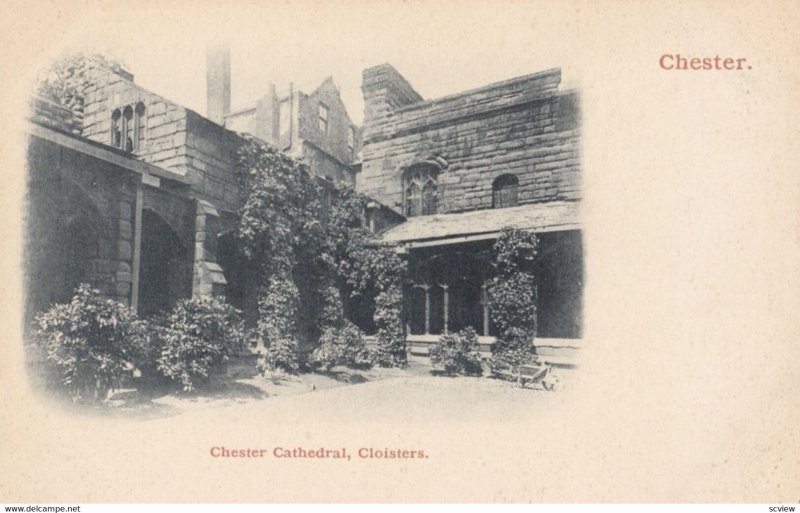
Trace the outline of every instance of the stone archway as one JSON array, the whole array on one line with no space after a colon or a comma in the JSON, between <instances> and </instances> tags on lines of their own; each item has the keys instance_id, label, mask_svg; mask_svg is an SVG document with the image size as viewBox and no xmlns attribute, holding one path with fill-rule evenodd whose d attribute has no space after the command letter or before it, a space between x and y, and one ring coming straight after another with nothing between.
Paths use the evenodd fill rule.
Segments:
<instances>
[{"instance_id":1,"label":"stone archway","mask_svg":"<svg viewBox=\"0 0 800 513\"><path fill-rule=\"evenodd\" d=\"M216 246L216 259L222 270L227 283L225 289L225 297L228 303L243 311L247 325L255 326L258 316L258 289L256 277L258 276L255 266L250 260L245 257L236 238L235 232L231 230L217 235Z\"/></svg>"},{"instance_id":2,"label":"stone archway","mask_svg":"<svg viewBox=\"0 0 800 513\"><path fill-rule=\"evenodd\" d=\"M96 228L89 218L85 216L76 216L71 219L67 219L63 227L56 235L55 246L60 249L61 258L57 265L57 279L54 283L53 296L55 302L64 303L70 300L75 289L82 283L93 283L93 271L99 251L99 242Z\"/></svg>"},{"instance_id":3,"label":"stone archway","mask_svg":"<svg viewBox=\"0 0 800 513\"><path fill-rule=\"evenodd\" d=\"M102 268L103 260L101 248L109 243L102 215L94 201L79 185L68 179L58 181L59 188L48 186L32 188L29 193L26 220L25 265L25 309L26 329L35 314L48 308L53 304L69 302L79 284L88 283L105 291L108 287L107 277Z\"/></svg>"},{"instance_id":4,"label":"stone archway","mask_svg":"<svg viewBox=\"0 0 800 513\"><path fill-rule=\"evenodd\" d=\"M28 291L35 305L33 309L39 311L54 303L65 303L69 302L76 288L82 283L89 283L94 285L93 272L98 255L99 242L97 228L90 218L84 215L66 216L49 227L49 235L44 242L36 262L29 262L32 268L30 272L36 276L36 285L33 290Z\"/></svg>"},{"instance_id":5,"label":"stone archway","mask_svg":"<svg viewBox=\"0 0 800 513\"><path fill-rule=\"evenodd\" d=\"M192 253L182 242L175 230L157 214L149 209L142 209L142 229L139 286L138 312L142 317L166 312L180 299L191 297L192 281Z\"/></svg>"}]
</instances>

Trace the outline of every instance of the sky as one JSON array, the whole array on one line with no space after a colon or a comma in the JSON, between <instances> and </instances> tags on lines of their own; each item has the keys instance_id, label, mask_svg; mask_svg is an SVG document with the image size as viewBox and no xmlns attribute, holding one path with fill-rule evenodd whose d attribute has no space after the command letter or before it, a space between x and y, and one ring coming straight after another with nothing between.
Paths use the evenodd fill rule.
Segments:
<instances>
[{"instance_id":1,"label":"sky","mask_svg":"<svg viewBox=\"0 0 800 513\"><path fill-rule=\"evenodd\" d=\"M209 41L224 42L231 48L232 74L232 110L247 107L267 92L271 81L281 90L292 84L309 93L327 77L331 75L355 124L363 121L363 102L360 88L363 69L384 62L392 64L424 98L430 99L554 67L562 67L564 88L574 85L572 46L564 43L574 28L574 17L558 15L556 4L541 2L354 2L237 4L235 9L199 3L194 11L186 7L196 4L171 4L169 8L147 3L141 10L115 14L99 11L88 14L85 22L77 24L63 50L98 51L122 60L139 85L205 115L205 49ZM137 28L121 34L119 26ZM91 34L80 27L93 26Z\"/></svg>"}]
</instances>

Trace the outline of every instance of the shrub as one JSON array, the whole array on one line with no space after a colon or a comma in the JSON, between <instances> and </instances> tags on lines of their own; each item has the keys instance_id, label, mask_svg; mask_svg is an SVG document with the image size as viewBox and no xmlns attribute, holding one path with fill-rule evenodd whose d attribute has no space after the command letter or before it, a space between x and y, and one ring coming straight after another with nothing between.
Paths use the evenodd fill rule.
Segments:
<instances>
[{"instance_id":1,"label":"shrub","mask_svg":"<svg viewBox=\"0 0 800 513\"><path fill-rule=\"evenodd\" d=\"M429 353L431 362L435 365L443 367L445 374L452 375L460 374L475 375L482 375L481 358L477 355L478 347L478 335L472 327L468 327L457 333L442 335L436 345L431 348Z\"/></svg>"},{"instance_id":2,"label":"shrub","mask_svg":"<svg viewBox=\"0 0 800 513\"><path fill-rule=\"evenodd\" d=\"M367 347L361 331L353 324L348 322L339 334L339 339L341 351L341 364L351 368L364 369L370 369L374 364L374 355Z\"/></svg>"},{"instance_id":3,"label":"shrub","mask_svg":"<svg viewBox=\"0 0 800 513\"><path fill-rule=\"evenodd\" d=\"M269 371L281 370L293 374L298 372L300 368L300 355L299 346L296 340L292 337L281 337L283 338L272 339L266 349L266 354L263 360L259 361L259 370L263 373Z\"/></svg>"},{"instance_id":4,"label":"shrub","mask_svg":"<svg viewBox=\"0 0 800 513\"><path fill-rule=\"evenodd\" d=\"M535 362L537 357L532 349L520 348L516 348L510 349L506 348L506 349L494 352L490 360L491 366L499 368L508 367L516 367L523 364L530 364Z\"/></svg>"},{"instance_id":5,"label":"shrub","mask_svg":"<svg viewBox=\"0 0 800 513\"><path fill-rule=\"evenodd\" d=\"M180 301L163 321L158 331L158 338L161 345L161 349L157 364L160 371L167 377L181 385L184 391L190 391L208 381L210 369L226 361L228 357L243 349L245 342L245 336L241 312L214 297L197 299Z\"/></svg>"},{"instance_id":6,"label":"shrub","mask_svg":"<svg viewBox=\"0 0 800 513\"><path fill-rule=\"evenodd\" d=\"M367 369L373 366L373 357L365 343L361 331L351 323L347 322L341 327L337 328L333 327L327 328L322 333L319 346L312 352L310 360L312 367L324 369L328 371L337 365L343 365L352 368Z\"/></svg>"},{"instance_id":7,"label":"shrub","mask_svg":"<svg viewBox=\"0 0 800 513\"><path fill-rule=\"evenodd\" d=\"M342 365L353 368L371 368L373 364L373 356L366 346L361 330L351 322L346 320L343 313L343 306L339 290L333 286L328 286L321 291L322 307L318 317L319 329L321 333L318 345L310 355L309 362L312 368L323 368L328 371L336 365Z\"/></svg>"},{"instance_id":8,"label":"shrub","mask_svg":"<svg viewBox=\"0 0 800 513\"><path fill-rule=\"evenodd\" d=\"M137 320L136 315L125 305L103 297L98 291L83 283L76 289L75 294L69 303L53 305L50 309L37 315L35 320L34 343L43 349L47 359L52 384L68 394L75 402L92 403L105 399L109 391L119 387L121 380L128 375L133 367L147 358L150 344L147 334L147 322Z\"/></svg>"}]
</instances>

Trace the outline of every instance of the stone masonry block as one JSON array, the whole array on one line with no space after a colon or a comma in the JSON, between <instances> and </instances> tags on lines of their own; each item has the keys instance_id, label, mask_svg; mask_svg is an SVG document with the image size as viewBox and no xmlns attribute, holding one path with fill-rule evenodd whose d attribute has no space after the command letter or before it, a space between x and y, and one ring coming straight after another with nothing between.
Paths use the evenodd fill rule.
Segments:
<instances>
[{"instance_id":1,"label":"stone masonry block","mask_svg":"<svg viewBox=\"0 0 800 513\"><path fill-rule=\"evenodd\" d=\"M132 257L132 249L130 241L121 240L118 247L119 258L123 260L130 260Z\"/></svg>"},{"instance_id":2,"label":"stone masonry block","mask_svg":"<svg viewBox=\"0 0 800 513\"><path fill-rule=\"evenodd\" d=\"M118 296L129 296L131 289L131 283L127 282L118 282L116 285L116 292Z\"/></svg>"}]
</instances>

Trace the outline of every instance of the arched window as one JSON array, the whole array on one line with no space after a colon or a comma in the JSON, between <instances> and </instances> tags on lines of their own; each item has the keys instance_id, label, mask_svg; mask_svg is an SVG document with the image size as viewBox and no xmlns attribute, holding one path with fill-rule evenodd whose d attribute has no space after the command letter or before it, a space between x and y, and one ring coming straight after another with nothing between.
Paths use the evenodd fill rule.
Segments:
<instances>
[{"instance_id":1,"label":"arched window","mask_svg":"<svg viewBox=\"0 0 800 513\"><path fill-rule=\"evenodd\" d=\"M133 151L134 132L133 115L133 110L131 106L127 106L123 111L122 122L123 143L120 147L126 151Z\"/></svg>"},{"instance_id":2,"label":"arched window","mask_svg":"<svg viewBox=\"0 0 800 513\"><path fill-rule=\"evenodd\" d=\"M121 113L119 109L115 109L112 114L111 121L111 146L114 147L119 148L121 144L122 137L121 124Z\"/></svg>"},{"instance_id":3,"label":"arched window","mask_svg":"<svg viewBox=\"0 0 800 513\"><path fill-rule=\"evenodd\" d=\"M500 208L516 206L518 202L518 188L519 182L517 176L510 174L504 174L495 179L493 183L493 208Z\"/></svg>"},{"instance_id":4,"label":"arched window","mask_svg":"<svg viewBox=\"0 0 800 513\"><path fill-rule=\"evenodd\" d=\"M437 213L437 202L438 198L437 189L437 175L438 169L434 166L424 165L413 167L407 170L404 176L404 186L405 204L404 212L407 218L420 215L431 215Z\"/></svg>"},{"instance_id":5,"label":"arched window","mask_svg":"<svg viewBox=\"0 0 800 513\"><path fill-rule=\"evenodd\" d=\"M146 123L145 112L145 106L141 101L133 105L128 105L123 108L117 108L112 112L111 121L111 133L110 142L113 147L130 152L142 148L144 144Z\"/></svg>"},{"instance_id":6,"label":"arched window","mask_svg":"<svg viewBox=\"0 0 800 513\"><path fill-rule=\"evenodd\" d=\"M405 215L408 217L417 216L421 214L421 195L419 186L414 181L408 183L405 193L406 197L406 202Z\"/></svg>"},{"instance_id":7,"label":"arched window","mask_svg":"<svg viewBox=\"0 0 800 513\"><path fill-rule=\"evenodd\" d=\"M141 149L144 145L146 123L145 114L145 108L144 103L140 102L136 104L134 115L134 133L133 144L135 149Z\"/></svg>"},{"instance_id":8,"label":"arched window","mask_svg":"<svg viewBox=\"0 0 800 513\"><path fill-rule=\"evenodd\" d=\"M428 215L435 214L437 206L437 194L435 182L429 180L424 186L422 192L422 215Z\"/></svg>"}]
</instances>

